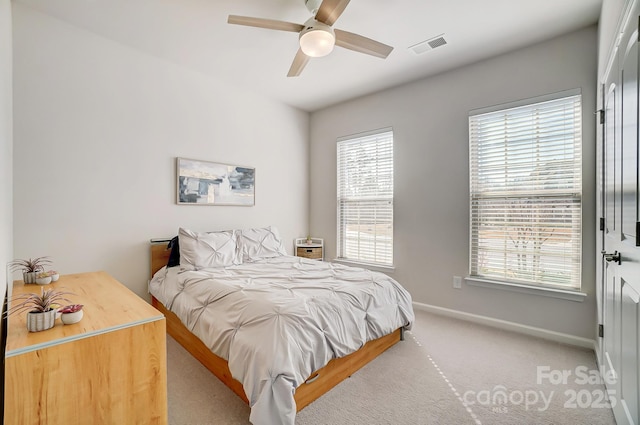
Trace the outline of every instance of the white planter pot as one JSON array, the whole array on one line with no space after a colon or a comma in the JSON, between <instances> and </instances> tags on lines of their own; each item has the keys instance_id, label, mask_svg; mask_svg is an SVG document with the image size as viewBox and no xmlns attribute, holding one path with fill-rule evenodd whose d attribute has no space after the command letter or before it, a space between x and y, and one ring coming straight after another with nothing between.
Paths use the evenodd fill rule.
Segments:
<instances>
[{"instance_id":1,"label":"white planter pot","mask_svg":"<svg viewBox=\"0 0 640 425\"><path fill-rule=\"evenodd\" d=\"M27 329L31 332L36 332L46 330L54 327L55 323L56 315L57 311L53 309L46 312L31 312L27 313L27 323L26 321Z\"/></svg>"},{"instance_id":2,"label":"white planter pot","mask_svg":"<svg viewBox=\"0 0 640 425\"><path fill-rule=\"evenodd\" d=\"M36 278L35 283L39 285L46 285L51 283L52 282L52 278L49 276L45 276L47 277L40 277Z\"/></svg>"},{"instance_id":3,"label":"white planter pot","mask_svg":"<svg viewBox=\"0 0 640 425\"><path fill-rule=\"evenodd\" d=\"M38 273L39 272L23 272L23 280L25 284L31 284L36 283L36 277Z\"/></svg>"},{"instance_id":4,"label":"white planter pot","mask_svg":"<svg viewBox=\"0 0 640 425\"><path fill-rule=\"evenodd\" d=\"M80 311L69 313L62 313L61 318L62 323L66 324L65 325L77 323L78 322L82 319L83 315L83 310L78 310Z\"/></svg>"}]
</instances>

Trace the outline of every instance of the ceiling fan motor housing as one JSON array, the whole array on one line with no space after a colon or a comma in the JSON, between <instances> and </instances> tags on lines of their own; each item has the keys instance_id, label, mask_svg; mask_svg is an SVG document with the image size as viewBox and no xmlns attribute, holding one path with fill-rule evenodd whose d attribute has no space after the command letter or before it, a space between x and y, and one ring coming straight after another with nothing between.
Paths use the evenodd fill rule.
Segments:
<instances>
[{"instance_id":1,"label":"ceiling fan motor housing","mask_svg":"<svg viewBox=\"0 0 640 425\"><path fill-rule=\"evenodd\" d=\"M311 14L315 16L319 8L322 3L322 0L305 0L305 5Z\"/></svg>"}]
</instances>

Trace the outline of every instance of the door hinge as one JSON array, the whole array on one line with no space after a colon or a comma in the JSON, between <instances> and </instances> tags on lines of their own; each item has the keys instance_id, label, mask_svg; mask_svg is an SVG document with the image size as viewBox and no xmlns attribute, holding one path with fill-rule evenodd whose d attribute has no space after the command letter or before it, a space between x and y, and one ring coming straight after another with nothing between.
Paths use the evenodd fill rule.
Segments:
<instances>
[{"instance_id":1,"label":"door hinge","mask_svg":"<svg viewBox=\"0 0 640 425\"><path fill-rule=\"evenodd\" d=\"M605 111L602 109L597 111L599 115L599 122L600 124L604 124L605 120Z\"/></svg>"},{"instance_id":2,"label":"door hinge","mask_svg":"<svg viewBox=\"0 0 640 425\"><path fill-rule=\"evenodd\" d=\"M640 222L636 222L636 246L640 246Z\"/></svg>"},{"instance_id":3,"label":"door hinge","mask_svg":"<svg viewBox=\"0 0 640 425\"><path fill-rule=\"evenodd\" d=\"M604 231L605 229L605 218L603 217L602 216L599 220L599 229L600 231Z\"/></svg>"},{"instance_id":4,"label":"door hinge","mask_svg":"<svg viewBox=\"0 0 640 425\"><path fill-rule=\"evenodd\" d=\"M598 336L600 337L604 337L604 326L601 324L599 324L598 327Z\"/></svg>"}]
</instances>

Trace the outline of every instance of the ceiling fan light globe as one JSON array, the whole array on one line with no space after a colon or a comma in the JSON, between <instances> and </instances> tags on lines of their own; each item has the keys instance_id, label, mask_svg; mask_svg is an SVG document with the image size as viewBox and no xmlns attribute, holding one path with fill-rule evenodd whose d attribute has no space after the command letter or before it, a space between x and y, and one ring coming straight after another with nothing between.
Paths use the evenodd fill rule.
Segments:
<instances>
[{"instance_id":1,"label":"ceiling fan light globe","mask_svg":"<svg viewBox=\"0 0 640 425\"><path fill-rule=\"evenodd\" d=\"M301 50L308 56L313 57L320 57L328 55L332 51L335 44L335 36L330 32L323 29L313 29L311 30L301 34L299 41Z\"/></svg>"}]
</instances>

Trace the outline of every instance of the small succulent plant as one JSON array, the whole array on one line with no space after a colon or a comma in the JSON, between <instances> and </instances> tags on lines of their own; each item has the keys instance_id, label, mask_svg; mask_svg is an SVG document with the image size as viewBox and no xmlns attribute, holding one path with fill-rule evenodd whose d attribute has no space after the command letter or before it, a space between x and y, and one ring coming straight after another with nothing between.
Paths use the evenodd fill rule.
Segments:
<instances>
[{"instance_id":1,"label":"small succulent plant","mask_svg":"<svg viewBox=\"0 0 640 425\"><path fill-rule=\"evenodd\" d=\"M68 305L60 309L59 312L64 314L65 313L74 313L78 311L82 310L83 305L78 304L74 304L72 305Z\"/></svg>"},{"instance_id":2,"label":"small succulent plant","mask_svg":"<svg viewBox=\"0 0 640 425\"><path fill-rule=\"evenodd\" d=\"M72 293L54 289L54 288L46 290L43 287L40 294L32 293L18 294L12 298L12 302L15 303L5 314L8 315L25 312L46 312L52 310L55 304L60 304L64 302L72 302L66 297L69 295L73 295Z\"/></svg>"},{"instance_id":3,"label":"small succulent plant","mask_svg":"<svg viewBox=\"0 0 640 425\"><path fill-rule=\"evenodd\" d=\"M47 256L40 257L25 259L16 259L10 262L9 264L12 271L35 272L43 272L46 265L51 265L51 259Z\"/></svg>"}]
</instances>

